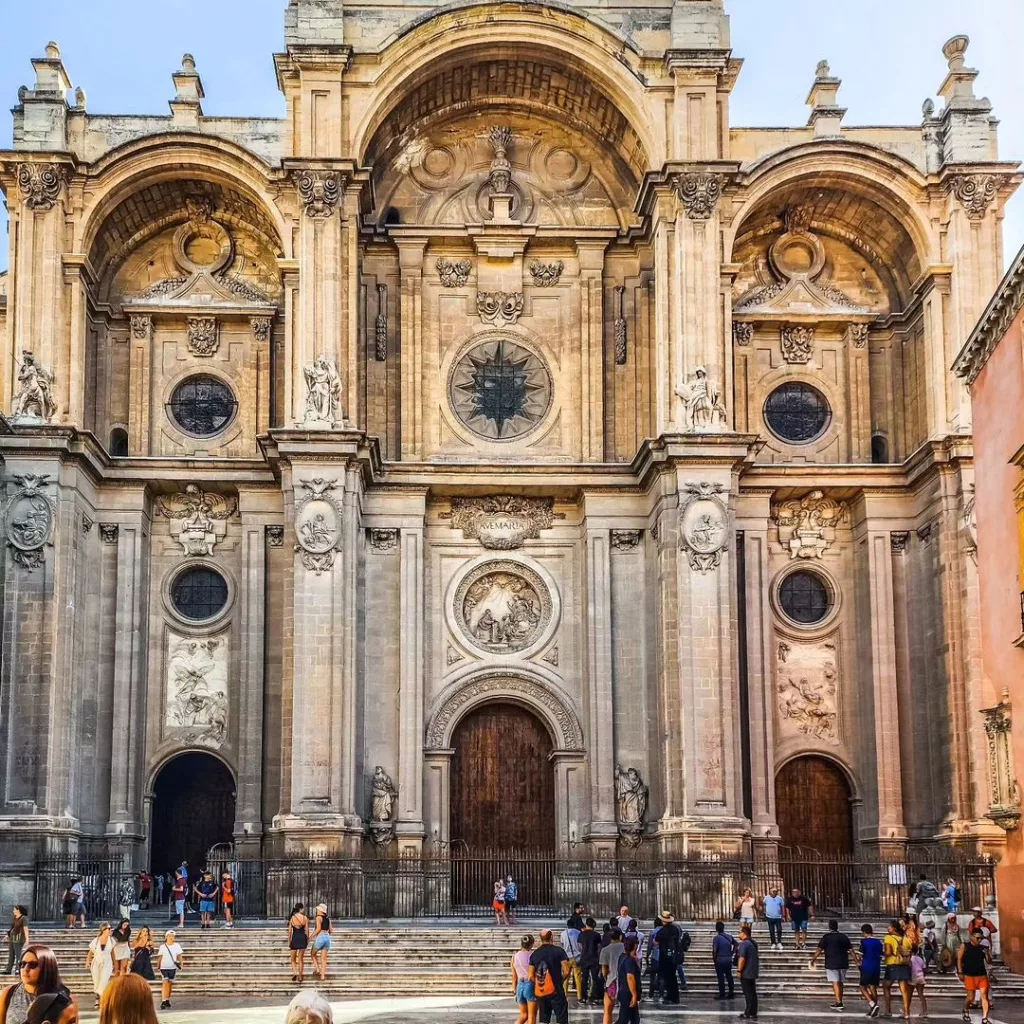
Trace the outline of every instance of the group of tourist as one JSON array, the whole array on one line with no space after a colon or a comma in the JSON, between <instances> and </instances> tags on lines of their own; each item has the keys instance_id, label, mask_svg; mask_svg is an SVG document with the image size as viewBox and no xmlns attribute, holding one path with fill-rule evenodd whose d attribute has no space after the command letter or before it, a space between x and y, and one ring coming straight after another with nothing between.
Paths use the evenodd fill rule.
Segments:
<instances>
[{"instance_id":1,"label":"group of tourist","mask_svg":"<svg viewBox=\"0 0 1024 1024\"><path fill-rule=\"evenodd\" d=\"M288 941L292 971L292 981L302 983L305 978L305 960L306 950L310 948L310 956L315 974L321 982L326 981L327 976L328 954L332 946L332 927L327 905L322 903L315 908L312 932L310 930L310 921L303 903L295 903L288 921Z\"/></svg>"},{"instance_id":2,"label":"group of tourist","mask_svg":"<svg viewBox=\"0 0 1024 1024\"><path fill-rule=\"evenodd\" d=\"M506 926L510 925L514 926L516 922L516 909L518 901L518 886L511 874L505 878L497 880L494 884L492 907L494 911L496 924Z\"/></svg>"}]
</instances>

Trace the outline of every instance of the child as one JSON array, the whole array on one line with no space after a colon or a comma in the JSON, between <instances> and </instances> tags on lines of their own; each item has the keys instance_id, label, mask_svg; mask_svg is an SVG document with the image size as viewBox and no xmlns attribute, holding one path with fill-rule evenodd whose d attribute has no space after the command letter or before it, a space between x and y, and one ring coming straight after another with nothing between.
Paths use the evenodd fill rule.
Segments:
<instances>
[{"instance_id":1,"label":"child","mask_svg":"<svg viewBox=\"0 0 1024 1024\"><path fill-rule=\"evenodd\" d=\"M868 1004L868 1016L877 1017L880 1011L877 996L880 979L883 950L883 943L873 936L873 927L869 924L864 924L861 929L862 935L858 957L860 968L859 986L862 997Z\"/></svg>"},{"instance_id":2,"label":"child","mask_svg":"<svg viewBox=\"0 0 1024 1024\"><path fill-rule=\"evenodd\" d=\"M910 964L911 972L911 999L916 994L920 1001L921 1007L920 1016L922 1020L928 1019L928 1011L925 993L925 973L926 967L924 959L919 952L914 952L911 956Z\"/></svg>"}]
</instances>

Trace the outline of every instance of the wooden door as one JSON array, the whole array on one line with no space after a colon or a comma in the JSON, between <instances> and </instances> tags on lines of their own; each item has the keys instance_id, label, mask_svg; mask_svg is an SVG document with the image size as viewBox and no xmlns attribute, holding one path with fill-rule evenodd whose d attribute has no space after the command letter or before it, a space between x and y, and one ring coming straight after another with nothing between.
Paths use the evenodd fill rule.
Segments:
<instances>
[{"instance_id":1,"label":"wooden door","mask_svg":"<svg viewBox=\"0 0 1024 1024\"><path fill-rule=\"evenodd\" d=\"M544 724L518 704L486 704L467 715L456 727L452 741L454 752L451 769L451 838L454 849L466 847L470 855L483 850L553 850L555 837L554 774L551 760L552 742Z\"/></svg>"},{"instance_id":2,"label":"wooden door","mask_svg":"<svg viewBox=\"0 0 1024 1024\"><path fill-rule=\"evenodd\" d=\"M842 770L832 762L822 757L806 756L788 762L778 773L776 779L776 811L782 847L797 847L831 855L850 855L853 851L853 831L850 787Z\"/></svg>"}]
</instances>

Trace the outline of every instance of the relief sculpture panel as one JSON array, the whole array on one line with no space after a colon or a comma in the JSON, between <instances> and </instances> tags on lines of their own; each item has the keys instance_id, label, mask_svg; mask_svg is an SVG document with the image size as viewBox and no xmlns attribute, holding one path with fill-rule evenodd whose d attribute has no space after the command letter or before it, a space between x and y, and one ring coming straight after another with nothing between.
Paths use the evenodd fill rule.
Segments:
<instances>
[{"instance_id":1,"label":"relief sculpture panel","mask_svg":"<svg viewBox=\"0 0 1024 1024\"><path fill-rule=\"evenodd\" d=\"M168 635L168 654L164 724L167 731L173 730L185 742L218 747L225 739L228 714L228 686L227 679L228 653L226 637L190 637L170 631Z\"/></svg>"},{"instance_id":2,"label":"relief sculpture panel","mask_svg":"<svg viewBox=\"0 0 1024 1024\"><path fill-rule=\"evenodd\" d=\"M453 608L455 620L464 636L477 648L496 654L513 654L534 646L544 633L551 618L552 604L548 588L539 575L527 566L512 561L496 560L486 562L467 573L456 589Z\"/></svg>"},{"instance_id":3,"label":"relief sculpture panel","mask_svg":"<svg viewBox=\"0 0 1024 1024\"><path fill-rule=\"evenodd\" d=\"M781 736L809 741L813 744L836 745L839 741L839 675L836 636L812 643L803 643L791 640L779 640L777 644L776 675L776 706Z\"/></svg>"}]
</instances>

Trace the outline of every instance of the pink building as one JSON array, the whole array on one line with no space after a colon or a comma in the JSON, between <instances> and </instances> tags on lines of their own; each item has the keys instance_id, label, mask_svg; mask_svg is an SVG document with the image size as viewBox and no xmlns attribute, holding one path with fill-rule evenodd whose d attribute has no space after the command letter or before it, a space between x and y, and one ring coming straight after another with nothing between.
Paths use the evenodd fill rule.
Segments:
<instances>
[{"instance_id":1,"label":"pink building","mask_svg":"<svg viewBox=\"0 0 1024 1024\"><path fill-rule=\"evenodd\" d=\"M1020 774L1024 766L1024 722L1012 728L1013 709L1024 715L1024 252L1022 248L957 359L953 368L970 386L973 408L975 500L965 508L965 527L976 535L979 573L983 675L987 689L1002 695L999 704L983 712L989 745L990 816L1007 828L1007 847L997 873L1004 955L1015 971L1024 969L1024 918L1019 911L1024 904L1024 837L1021 833Z\"/></svg>"}]
</instances>

